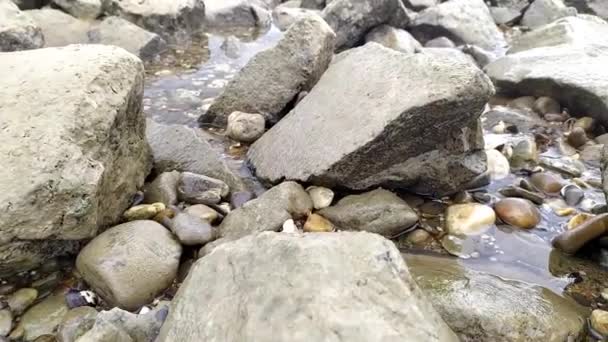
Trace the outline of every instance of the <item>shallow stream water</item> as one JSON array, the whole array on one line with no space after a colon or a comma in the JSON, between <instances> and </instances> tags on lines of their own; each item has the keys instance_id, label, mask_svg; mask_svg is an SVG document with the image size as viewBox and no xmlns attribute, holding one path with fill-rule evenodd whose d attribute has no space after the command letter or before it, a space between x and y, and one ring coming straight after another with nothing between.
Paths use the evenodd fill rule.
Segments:
<instances>
[{"instance_id":1,"label":"shallow stream water","mask_svg":"<svg viewBox=\"0 0 608 342\"><path fill-rule=\"evenodd\" d=\"M223 88L247 62L255 54L274 45L283 34L273 27L264 32L241 30L211 33L194 41L189 47L176 47L157 61L147 66L147 78L144 96L144 111L149 118L162 123L198 127L197 120ZM496 225L482 235L452 241L459 251L450 251L463 267L492 274L503 278L522 281L543 286L560 295L573 296L579 303L589 306L593 303L601 290L608 285L603 267L598 262L587 257L566 256L552 248L550 242L553 237L562 232L571 216L558 216L545 204L540 208L543 220L536 228L526 231L503 225ZM250 176L242 163L245 148L221 136L221 131L207 128L211 135L213 144L229 163L245 177ZM436 239L425 246L409 246L398 239L397 244L403 251L407 259L415 260L415 254L440 254L444 257L450 255ZM493 194L503 187L513 184L520 175L510 174L506 178L495 181L480 190ZM585 189L585 199L604 205L604 196L599 188ZM486 146L492 147L503 143L506 136L485 131ZM597 179L601 176L597 167L587 165L587 170L582 177L588 179ZM558 159L562 157L556 147L549 147L541 156ZM443 218L440 214L428 223L440 232Z\"/></svg>"}]
</instances>

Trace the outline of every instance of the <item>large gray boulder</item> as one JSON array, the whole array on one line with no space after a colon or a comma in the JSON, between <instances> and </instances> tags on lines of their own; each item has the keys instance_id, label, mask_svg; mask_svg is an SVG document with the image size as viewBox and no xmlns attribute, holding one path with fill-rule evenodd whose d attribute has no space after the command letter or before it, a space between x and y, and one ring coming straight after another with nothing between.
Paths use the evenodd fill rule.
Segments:
<instances>
[{"instance_id":1,"label":"large gray boulder","mask_svg":"<svg viewBox=\"0 0 608 342\"><path fill-rule=\"evenodd\" d=\"M139 220L119 225L109 229L95 238L84 247L77 257L76 266L78 271L95 292L101 296L108 304L128 310L135 310L150 302L173 282L177 274L182 247L167 229L155 221Z\"/></svg>"},{"instance_id":2,"label":"large gray boulder","mask_svg":"<svg viewBox=\"0 0 608 342\"><path fill-rule=\"evenodd\" d=\"M105 18L101 23L87 33L90 43L119 46L141 58L144 61L152 59L167 48L166 42L157 34L147 31L128 21L119 17L113 16Z\"/></svg>"},{"instance_id":3,"label":"large gray boulder","mask_svg":"<svg viewBox=\"0 0 608 342\"><path fill-rule=\"evenodd\" d=\"M545 288L513 280L505 280L497 276L467 269L454 259L424 256L407 256L406 260L414 279L438 312L463 342L492 341L560 342L571 339L577 342L585 333L585 322L588 312L574 302L556 294Z\"/></svg>"},{"instance_id":4,"label":"large gray boulder","mask_svg":"<svg viewBox=\"0 0 608 342\"><path fill-rule=\"evenodd\" d=\"M257 54L237 75L226 87L223 92L213 103L205 114L198 119L202 123L211 123L222 126L226 125L228 116L233 112L259 113L265 116L267 122L274 123L284 114L288 106L297 96L302 91L309 91L315 84L327 67L333 55L335 35L329 26L320 18L316 16L309 16L293 24L276 46Z\"/></svg>"},{"instance_id":5,"label":"large gray boulder","mask_svg":"<svg viewBox=\"0 0 608 342\"><path fill-rule=\"evenodd\" d=\"M575 7L579 13L583 13L595 15L608 20L608 2L601 0L565 0L565 3L569 6Z\"/></svg>"},{"instance_id":6,"label":"large gray boulder","mask_svg":"<svg viewBox=\"0 0 608 342\"><path fill-rule=\"evenodd\" d=\"M72 44L87 44L89 41L87 34L91 27L91 22L76 18L59 10L46 7L45 8L26 11L41 29L45 39L45 47L60 47Z\"/></svg>"},{"instance_id":7,"label":"large gray boulder","mask_svg":"<svg viewBox=\"0 0 608 342\"><path fill-rule=\"evenodd\" d=\"M204 131L181 125L164 125L148 119L147 121L146 136L152 151L154 162L153 169L155 173L169 172L174 170L190 172L204 175L221 180L230 186L231 191L237 191L245 189L245 185L237 175L233 173L217 151L215 151L209 142L209 138Z\"/></svg>"},{"instance_id":8,"label":"large gray boulder","mask_svg":"<svg viewBox=\"0 0 608 342\"><path fill-rule=\"evenodd\" d=\"M485 69L500 92L536 96L548 96L558 100L562 106L567 107L571 113L585 114L594 117L605 125L608 124L608 89L605 82L608 77L608 69L604 67L608 62L608 45L594 45L574 46L567 44L562 45L538 48L508 55L486 66Z\"/></svg>"},{"instance_id":9,"label":"large gray boulder","mask_svg":"<svg viewBox=\"0 0 608 342\"><path fill-rule=\"evenodd\" d=\"M377 235L365 233L327 233L296 235L281 233L266 232L220 246L195 264L173 300L169 315L161 330L158 341L291 341L295 342L322 341L374 342L387 341L457 341L458 339L426 300L411 277L403 260L393 243Z\"/></svg>"},{"instance_id":10,"label":"large gray boulder","mask_svg":"<svg viewBox=\"0 0 608 342\"><path fill-rule=\"evenodd\" d=\"M173 41L185 34L191 34L200 32L204 24L205 8L203 0L170 0L172 1L158 0L143 1L137 0L103 0L103 10L108 15L114 15L122 17L134 23L139 26L163 36L165 39Z\"/></svg>"},{"instance_id":11,"label":"large gray boulder","mask_svg":"<svg viewBox=\"0 0 608 342\"><path fill-rule=\"evenodd\" d=\"M214 28L239 27L268 27L271 23L271 14L269 10L262 1L254 0L204 0L205 6L205 23L207 27Z\"/></svg>"},{"instance_id":12,"label":"large gray boulder","mask_svg":"<svg viewBox=\"0 0 608 342\"><path fill-rule=\"evenodd\" d=\"M482 151L483 142L477 122L485 104L494 91L490 80L473 64L464 60L424 54L405 55L375 43L370 43L338 55L312 91L282 120L252 145L247 156L258 177L270 183L276 183L284 179L302 181L333 188L337 186L358 190L381 186L406 188L426 194L444 194L454 192L485 171L485 158ZM458 174L448 171L458 169Z\"/></svg>"},{"instance_id":13,"label":"large gray boulder","mask_svg":"<svg viewBox=\"0 0 608 342\"><path fill-rule=\"evenodd\" d=\"M576 9L566 6L562 0L535 0L527 9L521 21L522 25L532 28L536 28L550 23L560 18L568 16L576 15L577 13Z\"/></svg>"},{"instance_id":14,"label":"large gray boulder","mask_svg":"<svg viewBox=\"0 0 608 342\"><path fill-rule=\"evenodd\" d=\"M239 208L229 213L224 219L219 227L221 237L228 240L234 240L250 234L266 231L278 231L286 220L306 217L307 214L312 211L313 205L311 198L301 185L294 182L285 182L272 188L256 199L249 201Z\"/></svg>"},{"instance_id":15,"label":"large gray boulder","mask_svg":"<svg viewBox=\"0 0 608 342\"><path fill-rule=\"evenodd\" d=\"M0 96L0 137L3 142L0 146L0 157L4 166L0 170L0 231L2 248L32 240L28 254L57 254L43 240L79 240L94 237L99 229L115 223L130 204L132 197L143 182L150 169L149 148L144 136L145 123L141 107L144 74L141 60L119 48L93 45L42 49L0 54L0 69L3 90ZM2 263L5 268L18 265Z\"/></svg>"},{"instance_id":16,"label":"large gray boulder","mask_svg":"<svg viewBox=\"0 0 608 342\"><path fill-rule=\"evenodd\" d=\"M53 3L68 13L77 18L85 19L90 20L95 19L102 14L102 0L53 0Z\"/></svg>"},{"instance_id":17,"label":"large gray boulder","mask_svg":"<svg viewBox=\"0 0 608 342\"><path fill-rule=\"evenodd\" d=\"M450 0L420 12L414 19L411 25L411 33L420 41L424 43L432 39L442 36L446 36L457 44L469 44L476 45L484 49L491 51L499 51L505 48L507 45L503 36L496 26L488 8L482 0Z\"/></svg>"},{"instance_id":18,"label":"large gray boulder","mask_svg":"<svg viewBox=\"0 0 608 342\"><path fill-rule=\"evenodd\" d=\"M29 16L27 13L23 12L10 0L0 0L0 52L7 52L39 48L44 45L44 39L41 30Z\"/></svg>"},{"instance_id":19,"label":"large gray boulder","mask_svg":"<svg viewBox=\"0 0 608 342\"><path fill-rule=\"evenodd\" d=\"M406 9L400 0L334 0L326 6L322 12L323 17L334 31L336 34L336 49L339 51L351 48L364 39L365 34L374 27L384 24L392 24L400 29L408 25L411 14Z\"/></svg>"},{"instance_id":20,"label":"large gray boulder","mask_svg":"<svg viewBox=\"0 0 608 342\"><path fill-rule=\"evenodd\" d=\"M508 53L515 53L539 47L558 46L556 45L568 44L572 46L583 46L593 44L608 45L608 22L594 16L588 15L580 15L576 16L570 16L559 19L549 24L537 28L516 38L512 43Z\"/></svg>"}]
</instances>

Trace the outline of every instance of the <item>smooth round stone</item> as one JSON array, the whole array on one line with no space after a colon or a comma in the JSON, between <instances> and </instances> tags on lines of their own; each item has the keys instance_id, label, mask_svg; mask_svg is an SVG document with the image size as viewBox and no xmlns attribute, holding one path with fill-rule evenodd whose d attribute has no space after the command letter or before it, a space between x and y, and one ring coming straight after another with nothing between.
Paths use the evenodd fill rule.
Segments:
<instances>
[{"instance_id":1,"label":"smooth round stone","mask_svg":"<svg viewBox=\"0 0 608 342\"><path fill-rule=\"evenodd\" d=\"M604 336L608 336L608 311L597 309L592 311L590 320L592 328Z\"/></svg>"},{"instance_id":2,"label":"smooth round stone","mask_svg":"<svg viewBox=\"0 0 608 342\"><path fill-rule=\"evenodd\" d=\"M2 309L4 310L0 310L0 336L6 336L11 332L12 326L13 316L10 310L8 309Z\"/></svg>"},{"instance_id":3,"label":"smooth round stone","mask_svg":"<svg viewBox=\"0 0 608 342\"><path fill-rule=\"evenodd\" d=\"M220 202L222 198L226 197L229 193L230 190L227 184L220 180L191 172L183 172L181 179L178 185L178 195L179 199L191 204L216 204Z\"/></svg>"},{"instance_id":4,"label":"smooth round stone","mask_svg":"<svg viewBox=\"0 0 608 342\"><path fill-rule=\"evenodd\" d=\"M75 341L81 336L91 329L95 322L98 313L94 308L87 306L82 306L72 309L67 312L58 328L57 336L60 341L70 342Z\"/></svg>"},{"instance_id":5,"label":"smooth round stone","mask_svg":"<svg viewBox=\"0 0 608 342\"><path fill-rule=\"evenodd\" d=\"M568 143L574 147L574 148L578 148L586 144L589 140L584 129L579 127L574 127L570 133L567 138Z\"/></svg>"},{"instance_id":6,"label":"smooth round stone","mask_svg":"<svg viewBox=\"0 0 608 342\"><path fill-rule=\"evenodd\" d=\"M522 96L524 97L519 97L509 102L508 106L514 108L526 110L532 110L536 100L536 98L532 96Z\"/></svg>"},{"instance_id":7,"label":"smooth round stone","mask_svg":"<svg viewBox=\"0 0 608 342\"><path fill-rule=\"evenodd\" d=\"M196 216L185 213L180 213L176 215L171 224L172 230L182 244L187 246L202 245L214 240L217 236L215 229L206 221Z\"/></svg>"},{"instance_id":8,"label":"smooth round stone","mask_svg":"<svg viewBox=\"0 0 608 342\"><path fill-rule=\"evenodd\" d=\"M482 204L474 203L468 203L464 204L458 204L449 206L446 211L445 218L447 231L453 235L478 235L483 233L489 229L495 222L496 217L494 210L490 207Z\"/></svg>"},{"instance_id":9,"label":"smooth round stone","mask_svg":"<svg viewBox=\"0 0 608 342\"><path fill-rule=\"evenodd\" d=\"M317 214L310 214L307 220L304 225L303 230L306 232L330 232L334 230L333 224L328 220L321 216Z\"/></svg>"},{"instance_id":10,"label":"smooth round stone","mask_svg":"<svg viewBox=\"0 0 608 342\"><path fill-rule=\"evenodd\" d=\"M16 315L20 315L22 313L34 303L38 297L38 291L33 288L24 288L18 290L8 297L7 300L8 305L13 313Z\"/></svg>"},{"instance_id":11,"label":"smooth round stone","mask_svg":"<svg viewBox=\"0 0 608 342\"><path fill-rule=\"evenodd\" d=\"M186 213L199 218L208 222L211 223L215 222L219 217L218 212L211 208L203 204L198 204L187 207L184 211Z\"/></svg>"},{"instance_id":12,"label":"smooth round stone","mask_svg":"<svg viewBox=\"0 0 608 342\"><path fill-rule=\"evenodd\" d=\"M333 200L334 196L334 192L330 189L324 187L314 186L310 186L306 190L311 198L315 209L319 210L330 206Z\"/></svg>"},{"instance_id":13,"label":"smooth round stone","mask_svg":"<svg viewBox=\"0 0 608 342\"><path fill-rule=\"evenodd\" d=\"M563 187L560 192L561 195L564 199L567 204L572 206L576 205L583 199L585 195L583 190L577 186L572 184Z\"/></svg>"},{"instance_id":14,"label":"smooth round stone","mask_svg":"<svg viewBox=\"0 0 608 342\"><path fill-rule=\"evenodd\" d=\"M415 229L415 230L407 234L406 239L409 242L415 245L420 245L427 241L431 236L426 230L422 229Z\"/></svg>"},{"instance_id":15,"label":"smooth round stone","mask_svg":"<svg viewBox=\"0 0 608 342\"><path fill-rule=\"evenodd\" d=\"M596 121L594 118L588 117L582 117L578 119L577 119L573 127L576 128L578 127L583 129L584 131L588 133L592 133L594 130L596 126Z\"/></svg>"},{"instance_id":16,"label":"smooth round stone","mask_svg":"<svg viewBox=\"0 0 608 342\"><path fill-rule=\"evenodd\" d=\"M561 107L559 103L552 98L548 97L539 97L535 102L533 106L534 111L541 115L549 114L550 113L557 114L561 113Z\"/></svg>"},{"instance_id":17,"label":"smooth round stone","mask_svg":"<svg viewBox=\"0 0 608 342\"><path fill-rule=\"evenodd\" d=\"M265 119L263 115L240 112L233 112L228 116L226 134L231 138L238 141L248 143L254 142L264 134L265 128Z\"/></svg>"},{"instance_id":18,"label":"smooth round stone","mask_svg":"<svg viewBox=\"0 0 608 342\"><path fill-rule=\"evenodd\" d=\"M487 169L490 175L491 179L496 180L502 179L508 176L510 172L510 166L509 162L505 156L500 152L494 149L486 150L487 162Z\"/></svg>"},{"instance_id":19,"label":"smooth round stone","mask_svg":"<svg viewBox=\"0 0 608 342\"><path fill-rule=\"evenodd\" d=\"M426 42L425 47L428 48L454 48L457 46L450 39L444 36L440 36L440 37L435 38Z\"/></svg>"},{"instance_id":20,"label":"smooth round stone","mask_svg":"<svg viewBox=\"0 0 608 342\"><path fill-rule=\"evenodd\" d=\"M568 223L567 226L568 230L574 229L580 225L594 217L595 216L590 214L584 213L579 213L571 218Z\"/></svg>"},{"instance_id":21,"label":"smooth round stone","mask_svg":"<svg viewBox=\"0 0 608 342\"><path fill-rule=\"evenodd\" d=\"M126 211L123 216L127 221L144 220L152 219L158 214L166 209L165 204L158 202L160 203L138 205L131 208Z\"/></svg>"},{"instance_id":22,"label":"smooth round stone","mask_svg":"<svg viewBox=\"0 0 608 342\"><path fill-rule=\"evenodd\" d=\"M530 182L539 190L546 193L555 193L559 192L562 188L563 184L561 178L551 173L547 172L534 173L530 178Z\"/></svg>"},{"instance_id":23,"label":"smooth round stone","mask_svg":"<svg viewBox=\"0 0 608 342\"><path fill-rule=\"evenodd\" d=\"M525 199L517 198L506 198L499 201L495 206L496 214L506 223L521 228L530 229L535 227L541 221L541 215L538 209L534 205L533 203Z\"/></svg>"},{"instance_id":24,"label":"smooth round stone","mask_svg":"<svg viewBox=\"0 0 608 342\"><path fill-rule=\"evenodd\" d=\"M548 113L543 116L544 119L549 122L565 122L569 117L566 115L562 114Z\"/></svg>"}]
</instances>

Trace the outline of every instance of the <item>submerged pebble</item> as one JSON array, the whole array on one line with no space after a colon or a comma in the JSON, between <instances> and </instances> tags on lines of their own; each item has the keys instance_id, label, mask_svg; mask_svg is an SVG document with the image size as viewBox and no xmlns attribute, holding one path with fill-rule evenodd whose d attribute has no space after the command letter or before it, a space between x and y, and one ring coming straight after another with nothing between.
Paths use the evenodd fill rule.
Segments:
<instances>
[{"instance_id":1,"label":"submerged pebble","mask_svg":"<svg viewBox=\"0 0 608 342\"><path fill-rule=\"evenodd\" d=\"M533 228L540 222L541 216L539 210L535 207L533 203L525 199L517 198L505 198L498 202L495 207L496 212L501 219L506 223L520 228L529 229Z\"/></svg>"},{"instance_id":2,"label":"submerged pebble","mask_svg":"<svg viewBox=\"0 0 608 342\"><path fill-rule=\"evenodd\" d=\"M478 235L483 233L489 229L495 222L495 215L494 210L490 207L482 204L474 203L467 203L465 204L460 204L452 205L448 207L445 214L446 228L449 233L455 235Z\"/></svg>"},{"instance_id":3,"label":"submerged pebble","mask_svg":"<svg viewBox=\"0 0 608 342\"><path fill-rule=\"evenodd\" d=\"M530 182L538 189L546 193L555 193L559 192L563 185L561 179L557 176L551 173L547 172L534 173L530 178Z\"/></svg>"}]
</instances>

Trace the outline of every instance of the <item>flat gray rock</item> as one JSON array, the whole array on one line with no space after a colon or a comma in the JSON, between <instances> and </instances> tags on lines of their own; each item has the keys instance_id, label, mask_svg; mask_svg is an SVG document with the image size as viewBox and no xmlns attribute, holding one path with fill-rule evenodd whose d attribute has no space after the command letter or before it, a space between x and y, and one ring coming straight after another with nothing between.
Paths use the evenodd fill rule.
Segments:
<instances>
[{"instance_id":1,"label":"flat gray rock","mask_svg":"<svg viewBox=\"0 0 608 342\"><path fill-rule=\"evenodd\" d=\"M458 45L463 44L472 44L493 52L503 50L507 45L503 36L496 26L489 10L483 0L450 0L420 12L414 19L411 25L411 32L419 41L424 42L442 36L446 36Z\"/></svg>"},{"instance_id":2,"label":"flat gray rock","mask_svg":"<svg viewBox=\"0 0 608 342\"><path fill-rule=\"evenodd\" d=\"M44 45L44 38L41 30L26 12L22 12L15 3L9 0L0 0L0 52L7 52L40 48Z\"/></svg>"},{"instance_id":3,"label":"flat gray rock","mask_svg":"<svg viewBox=\"0 0 608 342\"><path fill-rule=\"evenodd\" d=\"M276 46L257 54L228 84L221 95L217 97L205 114L200 117L199 121L204 124L212 123L221 126L225 126L229 115L236 111L261 114L265 116L266 122L275 123L284 115L288 105L292 102L301 91L308 91L313 87L330 62L333 55L335 35L329 26L318 16L307 16L292 25Z\"/></svg>"},{"instance_id":4,"label":"flat gray rock","mask_svg":"<svg viewBox=\"0 0 608 342\"><path fill-rule=\"evenodd\" d=\"M0 137L3 142L0 146L0 157L4 166L0 170L0 225L1 245L23 243L15 240L79 240L94 237L100 229L116 223L130 204L132 197L141 186L150 169L150 151L144 135L145 125L141 103L143 88L143 67L139 59L119 48L95 45L61 47L0 54L0 71L4 91L0 95ZM21 251L38 255L42 252L56 254L53 250L27 250Z\"/></svg>"},{"instance_id":5,"label":"flat gray rock","mask_svg":"<svg viewBox=\"0 0 608 342\"><path fill-rule=\"evenodd\" d=\"M169 314L158 338L158 342L179 341L257 341L262 342L281 341L304 342L315 341L352 342L419 341L429 342L458 340L422 294L411 277L403 260L392 242L374 234L362 233L345 233L294 234L266 232L221 245L195 263L173 301Z\"/></svg>"},{"instance_id":6,"label":"flat gray rock","mask_svg":"<svg viewBox=\"0 0 608 342\"><path fill-rule=\"evenodd\" d=\"M476 66L462 58L450 58L425 54L406 55L374 43L339 54L312 91L282 120L262 136L249 150L248 158L258 177L270 183L277 183L284 179L304 182L333 188L337 186L353 189L367 189L379 186L409 188L417 192L445 194L457 191L486 169L482 149L483 143L477 120L494 89L489 79ZM449 170L460 169L456 176Z\"/></svg>"},{"instance_id":7,"label":"flat gray rock","mask_svg":"<svg viewBox=\"0 0 608 342\"><path fill-rule=\"evenodd\" d=\"M594 44L604 45L608 45L608 22L594 16L588 15L580 15L576 16L570 16L559 19L551 23L537 28L516 38L512 43L508 53L515 53L540 47L546 47L567 44L571 46L582 46Z\"/></svg>"},{"instance_id":8,"label":"flat gray rock","mask_svg":"<svg viewBox=\"0 0 608 342\"><path fill-rule=\"evenodd\" d=\"M532 28L536 28L550 23L560 18L568 16L576 15L577 13L576 9L571 7L567 7L562 0L534 0L525 12L520 24Z\"/></svg>"},{"instance_id":9,"label":"flat gray rock","mask_svg":"<svg viewBox=\"0 0 608 342\"><path fill-rule=\"evenodd\" d=\"M26 11L41 29L45 39L44 47L60 47L72 44L85 44L89 43L89 39L87 33L90 29L92 24L90 22L76 18L59 10L46 7L45 8Z\"/></svg>"},{"instance_id":10,"label":"flat gray rock","mask_svg":"<svg viewBox=\"0 0 608 342\"><path fill-rule=\"evenodd\" d=\"M150 60L162 52L167 48L166 42L157 34L147 31L128 21L119 17L113 16L105 18L101 23L87 33L90 43L97 44L113 45L123 48L139 57L145 61Z\"/></svg>"},{"instance_id":11,"label":"flat gray rock","mask_svg":"<svg viewBox=\"0 0 608 342\"><path fill-rule=\"evenodd\" d=\"M148 119L147 121L146 136L151 148L154 161L153 169L157 173L176 170L201 174L221 180L228 184L232 191L243 190L245 186L241 179L229 169L227 165L207 140L206 133L201 130L179 125L164 125Z\"/></svg>"},{"instance_id":12,"label":"flat gray rock","mask_svg":"<svg viewBox=\"0 0 608 342\"><path fill-rule=\"evenodd\" d=\"M200 32L204 24L205 8L203 0L149 0L145 1L135 0L103 0L103 11L108 15L115 15L128 20L141 27L158 34L169 41L176 41L183 33L187 35Z\"/></svg>"},{"instance_id":13,"label":"flat gray rock","mask_svg":"<svg viewBox=\"0 0 608 342\"><path fill-rule=\"evenodd\" d=\"M567 44L538 48L508 55L486 66L485 70L500 92L537 96L548 96L554 98L563 106L569 108L571 113L592 116L604 124L608 124L608 89L605 81L608 77L608 69L604 67L608 62L608 45L597 45L575 46Z\"/></svg>"},{"instance_id":14,"label":"flat gray rock","mask_svg":"<svg viewBox=\"0 0 608 342\"><path fill-rule=\"evenodd\" d=\"M249 201L241 207L230 212L224 219L219 227L220 236L226 240L232 240L240 238L250 234L266 231L279 231L286 220L294 218L304 218L308 213L312 211L313 205L311 198L301 185L294 182L285 182L270 189L258 198Z\"/></svg>"}]
</instances>

